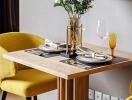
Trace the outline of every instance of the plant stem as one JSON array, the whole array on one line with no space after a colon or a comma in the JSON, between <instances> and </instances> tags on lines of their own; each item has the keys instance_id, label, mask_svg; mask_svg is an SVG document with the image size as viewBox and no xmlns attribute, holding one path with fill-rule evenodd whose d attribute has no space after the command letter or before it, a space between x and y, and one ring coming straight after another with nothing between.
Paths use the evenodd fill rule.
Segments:
<instances>
[{"instance_id":1,"label":"plant stem","mask_svg":"<svg viewBox=\"0 0 132 100\"><path fill-rule=\"evenodd\" d=\"M61 0L61 2L64 8L67 12L69 17L70 17L70 13L68 12L66 7L63 1L64 0Z\"/></svg>"}]
</instances>

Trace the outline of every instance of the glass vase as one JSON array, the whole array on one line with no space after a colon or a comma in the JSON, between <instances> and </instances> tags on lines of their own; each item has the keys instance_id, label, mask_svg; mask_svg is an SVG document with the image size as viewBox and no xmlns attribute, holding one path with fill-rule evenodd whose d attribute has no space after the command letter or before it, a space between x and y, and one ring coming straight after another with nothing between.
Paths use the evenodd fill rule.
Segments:
<instances>
[{"instance_id":1,"label":"glass vase","mask_svg":"<svg viewBox=\"0 0 132 100\"><path fill-rule=\"evenodd\" d=\"M82 24L80 24L80 18L75 16L71 17L70 17L69 21L69 25L67 27L67 40L66 38L67 44L67 49L66 53L70 55L72 57L76 57L77 56L76 51L78 46L82 46Z\"/></svg>"}]
</instances>

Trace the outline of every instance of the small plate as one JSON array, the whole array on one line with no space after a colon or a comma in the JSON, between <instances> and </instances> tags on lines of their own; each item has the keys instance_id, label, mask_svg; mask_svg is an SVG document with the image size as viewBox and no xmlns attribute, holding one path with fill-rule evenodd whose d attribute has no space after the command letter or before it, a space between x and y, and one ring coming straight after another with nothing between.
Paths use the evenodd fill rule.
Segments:
<instances>
[{"instance_id":1,"label":"small plate","mask_svg":"<svg viewBox=\"0 0 132 100\"><path fill-rule=\"evenodd\" d=\"M109 62L113 59L112 58L110 55L105 54L103 58L103 56L101 57L94 57L81 55L77 56L76 59L81 62L88 63L92 63L90 64L94 63L92 64L101 63Z\"/></svg>"}]
</instances>

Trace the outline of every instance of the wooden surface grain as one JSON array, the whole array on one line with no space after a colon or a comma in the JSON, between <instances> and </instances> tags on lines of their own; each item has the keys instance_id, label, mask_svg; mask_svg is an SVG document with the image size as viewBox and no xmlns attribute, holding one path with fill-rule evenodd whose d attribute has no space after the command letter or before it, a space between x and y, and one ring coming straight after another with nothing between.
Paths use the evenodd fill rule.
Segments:
<instances>
[{"instance_id":1,"label":"wooden surface grain","mask_svg":"<svg viewBox=\"0 0 132 100\"><path fill-rule=\"evenodd\" d=\"M73 100L89 100L88 97L89 89L88 91L89 87L89 76L85 76L85 77L78 78L74 78L73 81Z\"/></svg>"},{"instance_id":2,"label":"wooden surface grain","mask_svg":"<svg viewBox=\"0 0 132 100\"><path fill-rule=\"evenodd\" d=\"M23 64L28 66L48 73L65 79L71 79L79 77L86 76L90 74L98 73L99 72L106 71L121 67L125 67L127 65L132 65L132 54L130 53L119 51L115 51L116 56L123 57L128 59L130 60L120 62L115 64L101 66L93 68L88 69L88 70L81 68L79 68L75 66L69 65L61 62L59 61L63 60L67 58L60 56L56 56L48 58L41 57L36 55L27 53L28 52L21 51L11 52L3 55L6 59ZM95 51L99 52L103 52L109 54L110 54L110 50L107 48L99 47L95 45L88 44L84 44L84 46L89 48Z\"/></svg>"}]
</instances>

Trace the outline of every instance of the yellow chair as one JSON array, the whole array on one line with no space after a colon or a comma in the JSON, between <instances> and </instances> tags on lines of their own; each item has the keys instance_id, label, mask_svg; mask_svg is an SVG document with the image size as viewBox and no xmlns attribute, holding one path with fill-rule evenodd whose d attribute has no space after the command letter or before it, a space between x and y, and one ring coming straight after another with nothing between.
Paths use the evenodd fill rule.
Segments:
<instances>
[{"instance_id":1,"label":"yellow chair","mask_svg":"<svg viewBox=\"0 0 132 100\"><path fill-rule=\"evenodd\" d=\"M132 100L132 82L131 81L130 88L130 94L131 96L126 99L127 100Z\"/></svg>"},{"instance_id":2,"label":"yellow chair","mask_svg":"<svg viewBox=\"0 0 132 100\"><path fill-rule=\"evenodd\" d=\"M126 99L127 100L132 100L132 96L131 96Z\"/></svg>"},{"instance_id":3,"label":"yellow chair","mask_svg":"<svg viewBox=\"0 0 132 100\"><path fill-rule=\"evenodd\" d=\"M132 83L131 81L130 88L130 95L132 95Z\"/></svg>"},{"instance_id":4,"label":"yellow chair","mask_svg":"<svg viewBox=\"0 0 132 100\"><path fill-rule=\"evenodd\" d=\"M26 97L26 100L31 100L33 96L34 100L37 100L37 95L42 93L50 91L54 89L56 89L57 85L56 77L40 71L34 69L28 68L25 66L19 64L15 64L16 68L17 66L17 71L15 75L15 76L4 79L0 84L0 87L2 91L2 95L1 100L6 100L7 92L15 94L21 96ZM8 51L9 52L13 51L26 49L33 48L34 48L42 44L44 44L44 39L41 38L35 35L25 33L15 32L10 32L12 33L8 33L0 34L0 47ZM0 48L0 52L1 54L1 50ZM4 65L3 66L4 68Z\"/></svg>"}]
</instances>

